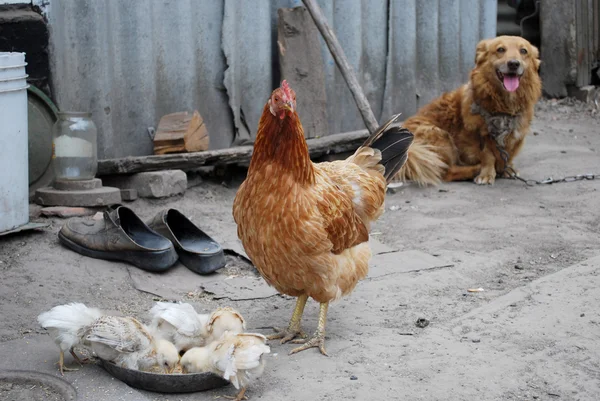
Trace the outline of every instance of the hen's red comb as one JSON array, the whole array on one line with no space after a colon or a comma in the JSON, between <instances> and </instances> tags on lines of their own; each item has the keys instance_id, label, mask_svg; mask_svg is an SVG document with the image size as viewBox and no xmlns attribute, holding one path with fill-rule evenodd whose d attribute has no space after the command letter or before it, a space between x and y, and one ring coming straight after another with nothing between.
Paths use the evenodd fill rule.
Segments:
<instances>
[{"instance_id":1,"label":"hen's red comb","mask_svg":"<svg viewBox=\"0 0 600 401\"><path fill-rule=\"evenodd\" d=\"M286 80L283 80L281 86L282 90L283 88L284 93L287 97L291 99L292 96L291 95L290 88Z\"/></svg>"}]
</instances>

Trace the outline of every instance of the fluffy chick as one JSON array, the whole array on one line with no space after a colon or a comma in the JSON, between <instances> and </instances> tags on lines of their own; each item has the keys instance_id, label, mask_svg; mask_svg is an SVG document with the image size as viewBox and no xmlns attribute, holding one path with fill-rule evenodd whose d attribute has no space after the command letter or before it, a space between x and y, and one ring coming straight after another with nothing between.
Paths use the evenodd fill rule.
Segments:
<instances>
[{"instance_id":1,"label":"fluffy chick","mask_svg":"<svg viewBox=\"0 0 600 401\"><path fill-rule=\"evenodd\" d=\"M162 368L164 372L169 373L175 368L179 360L179 355L175 345L164 339L155 339L147 327L136 319L131 317L103 316L81 330L79 334L84 340L101 359L111 361L124 368L146 371L155 370L157 365Z\"/></svg>"},{"instance_id":2,"label":"fluffy chick","mask_svg":"<svg viewBox=\"0 0 600 401\"><path fill-rule=\"evenodd\" d=\"M210 316L206 326L207 333L206 344L208 344L221 338L224 333L228 331L229 332L235 334L244 332L246 328L246 324L242 315L234 309L230 307L222 307L215 310Z\"/></svg>"},{"instance_id":3,"label":"fluffy chick","mask_svg":"<svg viewBox=\"0 0 600 401\"><path fill-rule=\"evenodd\" d=\"M226 331L219 340L214 341L205 347L196 347L189 350L184 354L180 361L184 373L212 372L221 376L232 383L236 389L241 389L234 401L240 401L244 399L247 385L262 375L265 363L264 354L270 353L270 348L266 344L266 337L256 333L233 333Z\"/></svg>"},{"instance_id":4,"label":"fluffy chick","mask_svg":"<svg viewBox=\"0 0 600 401\"><path fill-rule=\"evenodd\" d=\"M69 304L56 306L46 312L40 314L37 319L40 325L47 330L60 350L60 355L58 364L60 372L64 377L64 371L78 370L64 367L64 352L69 351L73 357L80 365L83 363L74 351L74 347L83 345L82 340L78 333L82 328L91 324L105 314L100 309L88 307L82 303L71 303Z\"/></svg>"},{"instance_id":5,"label":"fluffy chick","mask_svg":"<svg viewBox=\"0 0 600 401\"><path fill-rule=\"evenodd\" d=\"M207 326L210 316L206 314L198 314L192 305L187 303L180 303L158 302L150 309L151 320L150 329L158 336L170 341L174 344L178 351L185 351L190 348L205 345L208 335Z\"/></svg>"}]
</instances>

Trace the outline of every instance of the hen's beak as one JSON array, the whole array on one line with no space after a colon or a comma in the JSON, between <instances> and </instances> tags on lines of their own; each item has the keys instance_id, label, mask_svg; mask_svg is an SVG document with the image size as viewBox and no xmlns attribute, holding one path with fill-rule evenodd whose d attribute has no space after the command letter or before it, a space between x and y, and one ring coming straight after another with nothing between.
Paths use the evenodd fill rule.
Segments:
<instances>
[{"instance_id":1,"label":"hen's beak","mask_svg":"<svg viewBox=\"0 0 600 401\"><path fill-rule=\"evenodd\" d=\"M289 102L285 102L282 107L286 110L291 112L292 114L294 111L294 107L292 102L290 100Z\"/></svg>"}]
</instances>

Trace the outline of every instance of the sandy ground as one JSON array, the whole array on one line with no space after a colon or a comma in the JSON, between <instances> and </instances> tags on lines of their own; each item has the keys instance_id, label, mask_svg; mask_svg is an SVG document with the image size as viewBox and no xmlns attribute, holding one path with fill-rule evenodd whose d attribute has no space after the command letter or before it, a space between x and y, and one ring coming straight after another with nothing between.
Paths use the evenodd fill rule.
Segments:
<instances>
[{"instance_id":1,"label":"sandy ground","mask_svg":"<svg viewBox=\"0 0 600 401\"><path fill-rule=\"evenodd\" d=\"M596 400L600 398L600 179L529 187L515 180L499 180L494 186L480 187L470 183L445 184L438 188L419 188L410 184L387 196L387 212L373 228L372 236L401 255L415 250L439 259L445 267L417 270L402 270L360 282L353 294L330 307L326 345L331 357L323 357L314 349L288 357L291 346L272 342L264 376L247 391L253 400L376 400ZM35 320L39 313L57 304L78 301L122 313L143 316L159 296L136 290L127 265L84 258L60 246L55 236L64 220L52 220L52 227L40 233L29 233L0 238L0 368L31 369L56 374L57 349ZM523 177L537 179L600 172L600 114L587 105L565 100L542 102L538 108L533 132L516 164ZM235 181L228 186L208 181L192 188L184 196L155 201L139 200L129 205L146 219L167 206L180 209L220 241L231 241L236 229L230 212L236 188ZM182 291L170 283L171 299L192 301L202 311L226 304L236 307L246 316L251 330L268 333L267 326L288 324L294 300L276 295L248 300L214 299L199 288L191 292L182 284ZM87 366L77 372L68 372L64 378L75 386L83 400L197 400L235 394L233 387L188 395L165 395L134 390L112 378L99 367ZM311 301L305 312L304 327L312 332L316 326L317 306ZM228 272L251 278L254 272L233 258ZM381 263L394 264L394 254L376 256ZM420 317L431 322L423 329L414 324ZM470 288L481 288L485 291L471 294Z\"/></svg>"}]
</instances>

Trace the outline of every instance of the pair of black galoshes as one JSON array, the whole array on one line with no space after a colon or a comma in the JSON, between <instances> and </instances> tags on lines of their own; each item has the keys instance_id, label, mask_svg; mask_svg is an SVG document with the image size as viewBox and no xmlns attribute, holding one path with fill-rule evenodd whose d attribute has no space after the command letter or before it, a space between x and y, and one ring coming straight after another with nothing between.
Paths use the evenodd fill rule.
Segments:
<instances>
[{"instance_id":1,"label":"pair of black galoshes","mask_svg":"<svg viewBox=\"0 0 600 401\"><path fill-rule=\"evenodd\" d=\"M58 235L60 241L69 248L85 256L102 259L126 261L144 270L155 272L165 271L175 264L178 259L191 270L199 274L209 274L226 265L222 247L175 208L162 211L146 224L128 207L117 205L104 212L104 218L99 221L70 221L62 227Z\"/></svg>"}]
</instances>

